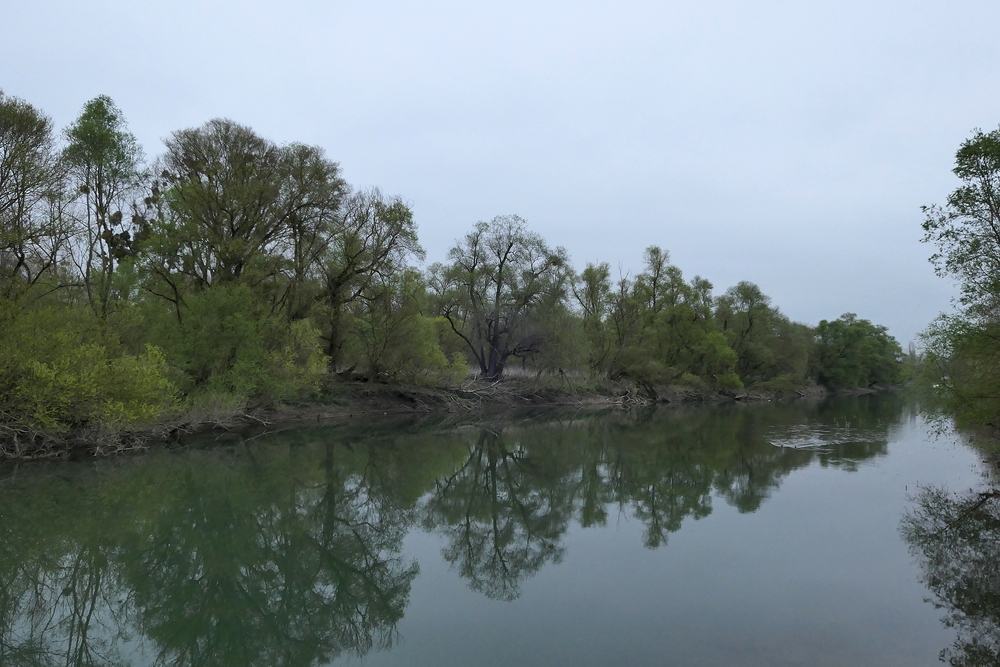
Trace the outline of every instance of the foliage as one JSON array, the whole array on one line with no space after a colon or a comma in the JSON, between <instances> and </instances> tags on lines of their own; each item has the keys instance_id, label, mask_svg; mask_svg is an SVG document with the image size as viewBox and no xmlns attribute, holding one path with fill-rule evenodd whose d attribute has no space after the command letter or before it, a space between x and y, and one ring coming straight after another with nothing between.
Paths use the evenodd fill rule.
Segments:
<instances>
[{"instance_id":1,"label":"foliage","mask_svg":"<svg viewBox=\"0 0 1000 667\"><path fill-rule=\"evenodd\" d=\"M361 300L370 287L380 281L393 280L396 275L406 270L406 263L411 257L423 259L424 253L417 240L416 229L410 207L400 197L388 197L376 188L355 192L347 199L338 224L333 227L330 236L324 241L325 249L318 257L319 274L321 278L321 318L327 322L327 351L332 365L336 368L341 346L341 321L349 305Z\"/></svg>"},{"instance_id":2,"label":"foliage","mask_svg":"<svg viewBox=\"0 0 1000 667\"><path fill-rule=\"evenodd\" d=\"M895 339L888 335L886 328L874 325L869 320L857 319L856 315L848 313L833 321L822 320L816 330L817 343L816 350L816 375L819 382L832 388L845 388L866 387L875 384L893 384L899 381L901 371L902 351Z\"/></svg>"},{"instance_id":3,"label":"foliage","mask_svg":"<svg viewBox=\"0 0 1000 667\"><path fill-rule=\"evenodd\" d=\"M135 138L128 130L123 114L108 96L99 96L86 104L77 120L65 130L68 144L62 153L71 178L70 202L83 211L71 207L70 214L79 229L75 246L74 259L92 309L100 318L106 318L114 302L125 296L114 292L115 273L123 268L120 262L133 253L131 219L124 214L130 204L129 197L136 194L144 178L141 172L142 152Z\"/></svg>"},{"instance_id":4,"label":"foliage","mask_svg":"<svg viewBox=\"0 0 1000 667\"><path fill-rule=\"evenodd\" d=\"M63 170L56 155L51 119L24 101L6 96L0 90L0 297L10 300L21 297L55 270L68 239L68 231L53 214L62 186Z\"/></svg>"},{"instance_id":5,"label":"foliage","mask_svg":"<svg viewBox=\"0 0 1000 667\"><path fill-rule=\"evenodd\" d=\"M113 340L102 339L99 332L87 318L61 307L48 307L14 318L9 318L0 333L0 345L6 352L0 365L0 406L7 417L31 427L63 432L72 427L96 427L106 429L133 428L150 425L175 404L176 389L167 378L165 357L159 348L148 345L140 355L124 354Z\"/></svg>"},{"instance_id":6,"label":"foliage","mask_svg":"<svg viewBox=\"0 0 1000 667\"><path fill-rule=\"evenodd\" d=\"M944 400L946 406L961 417L975 422L996 424L1000 413L1000 378L994 369L1000 348L997 343L998 315L1000 304L1000 129L985 133L978 129L957 150L953 172L962 182L948 197L945 206L924 206L924 241L937 247L931 259L939 276L955 278L961 291L957 311L939 318L923 335L926 357L921 374L925 383Z\"/></svg>"},{"instance_id":7,"label":"foliage","mask_svg":"<svg viewBox=\"0 0 1000 667\"><path fill-rule=\"evenodd\" d=\"M163 347L172 366L183 372L181 381L186 392L198 396L227 395L233 397L234 405L245 405L251 401L266 402L297 400L315 392L326 365L321 349L318 330L305 320L289 323L285 319L269 315L246 285L227 286L222 285L191 296L186 300L180 323L164 331Z\"/></svg>"},{"instance_id":8,"label":"foliage","mask_svg":"<svg viewBox=\"0 0 1000 667\"><path fill-rule=\"evenodd\" d=\"M961 303L967 316L979 321L994 321L1000 302L1000 129L985 133L977 129L958 149L953 173L961 180L961 185L949 195L945 206L924 206L924 242L932 243L937 249L930 259L939 275L957 278L961 292Z\"/></svg>"},{"instance_id":9,"label":"foliage","mask_svg":"<svg viewBox=\"0 0 1000 667\"><path fill-rule=\"evenodd\" d=\"M361 365L369 379L397 380L401 379L419 383L450 384L463 379L467 372L467 366L462 355L455 355L450 362L438 345L437 322L420 313L420 304L425 298L423 281L419 273L413 269L386 279L376 279L365 291L352 310L349 331L348 359L357 359L353 366Z\"/></svg>"},{"instance_id":10,"label":"foliage","mask_svg":"<svg viewBox=\"0 0 1000 667\"><path fill-rule=\"evenodd\" d=\"M609 263L589 264L577 275L564 248L551 246L515 214L478 223L449 250L447 262L422 270L412 265L424 258L411 205L376 188L350 189L337 163L316 146L276 143L229 119L217 119L169 134L161 156L147 163L120 109L105 95L90 100L70 126L57 136L50 119L26 102L0 94L0 338L7 342L0 386L1 424L29 423L58 429L95 424L126 426L149 422L179 401L194 416L308 399L324 384L344 377L445 386L464 381L471 365L481 377L500 382L512 370L561 383L574 373L598 384L623 381L653 396L657 385L679 383L708 392L754 386L789 392L820 374L832 387L884 381L894 373L888 349L870 341L850 348L858 359L838 362L829 342L821 351L813 329L784 317L756 285L743 281L716 298L711 282L697 276L688 281L663 248L647 247L641 272L612 277ZM928 224L928 237L951 239L961 216L986 216L992 185L974 180L991 164L988 150L969 150L960 174L975 186L953 200L939 227ZM974 248L962 246L964 255L946 256L942 270L957 271ZM31 325L43 332L31 340ZM985 375L979 391L990 391Z\"/></svg>"},{"instance_id":11,"label":"foliage","mask_svg":"<svg viewBox=\"0 0 1000 667\"><path fill-rule=\"evenodd\" d=\"M1000 329L997 324L979 324L959 314L939 316L922 335L925 349L918 377L919 381L946 410L956 415L960 420L974 424L1000 424L1000 375L996 361L998 352L997 339Z\"/></svg>"},{"instance_id":12,"label":"foliage","mask_svg":"<svg viewBox=\"0 0 1000 667\"><path fill-rule=\"evenodd\" d=\"M438 291L440 312L446 318L456 335L464 341L484 378L499 379L509 358L535 354L541 350L544 338L536 332L529 332L526 323L530 315L544 299L562 296L568 278L566 252L561 248L551 250L540 236L530 231L522 218L514 215L496 217L489 223L481 222L449 251L450 264L432 268Z\"/></svg>"},{"instance_id":13,"label":"foliage","mask_svg":"<svg viewBox=\"0 0 1000 667\"><path fill-rule=\"evenodd\" d=\"M319 148L296 145L280 147L256 134L249 128L225 119L215 119L198 128L177 131L167 140L160 182L154 183L149 212L143 220L150 238L144 250L152 291L178 306L186 294L216 285L243 284L252 287L258 297L275 304L286 298L290 282L302 281L314 265L331 227L335 225L346 185L339 175L339 165L326 159Z\"/></svg>"}]
</instances>

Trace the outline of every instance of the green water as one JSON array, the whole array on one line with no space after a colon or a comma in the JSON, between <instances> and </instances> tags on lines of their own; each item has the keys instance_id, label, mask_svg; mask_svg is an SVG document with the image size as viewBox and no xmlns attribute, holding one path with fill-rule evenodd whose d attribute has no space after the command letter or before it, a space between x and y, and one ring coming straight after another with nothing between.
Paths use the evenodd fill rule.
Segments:
<instances>
[{"instance_id":1,"label":"green water","mask_svg":"<svg viewBox=\"0 0 1000 667\"><path fill-rule=\"evenodd\" d=\"M846 398L822 404L770 404L582 414L554 411L475 421L385 421L194 441L178 449L107 461L0 466L0 665L326 665L932 665L957 636L932 603L921 559L899 531L920 487L972 488L983 480L978 455L951 433L935 438L914 407L896 396Z\"/></svg>"}]
</instances>

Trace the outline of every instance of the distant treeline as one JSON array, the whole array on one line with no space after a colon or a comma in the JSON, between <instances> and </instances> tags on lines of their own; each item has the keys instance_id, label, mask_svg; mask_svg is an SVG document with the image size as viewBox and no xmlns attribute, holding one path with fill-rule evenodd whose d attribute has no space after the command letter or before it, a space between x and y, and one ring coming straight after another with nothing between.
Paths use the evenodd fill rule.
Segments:
<instances>
[{"instance_id":1,"label":"distant treeline","mask_svg":"<svg viewBox=\"0 0 1000 667\"><path fill-rule=\"evenodd\" d=\"M171 133L160 156L148 161L112 99L101 96L87 103L74 123L57 134L50 118L29 103L0 93L0 427L9 435L31 430L58 432L83 427L114 430L152 423L176 411L239 411L248 405L320 399L323 385L338 377L447 386L474 374L495 382L511 371L582 378L587 382L626 381L642 386L677 384L712 390L751 387L788 390L813 382L840 389L900 381L903 354L885 328L848 314L812 327L788 320L753 283L742 282L717 297L706 279L685 280L661 247L648 247L641 273L615 276L605 262L575 272L564 248L551 246L515 215L475 224L449 251L446 263L417 268L424 256L409 204L377 189L352 189L320 147L298 144L278 145L225 118Z\"/></svg>"}]
</instances>

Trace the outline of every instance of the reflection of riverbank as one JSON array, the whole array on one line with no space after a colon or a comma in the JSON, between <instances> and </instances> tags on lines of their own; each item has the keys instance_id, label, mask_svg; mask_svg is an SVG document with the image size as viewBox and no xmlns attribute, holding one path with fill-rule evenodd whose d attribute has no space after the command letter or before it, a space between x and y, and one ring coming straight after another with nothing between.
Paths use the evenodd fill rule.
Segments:
<instances>
[{"instance_id":1,"label":"reflection of riverbank","mask_svg":"<svg viewBox=\"0 0 1000 667\"><path fill-rule=\"evenodd\" d=\"M916 496L917 505L901 522L901 531L922 569L922 580L932 595L933 604L944 611L943 624L957 631L958 637L951 646L941 651L941 660L957 667L992 667L1000 664L1000 487L996 471L996 441L975 438L976 448L993 460L983 471L983 485L957 493L938 487L922 488Z\"/></svg>"},{"instance_id":2,"label":"reflection of riverbank","mask_svg":"<svg viewBox=\"0 0 1000 667\"><path fill-rule=\"evenodd\" d=\"M617 508L642 522L647 547L662 547L687 519L708 517L719 498L746 514L756 511L790 473L818 461L850 470L850 462L885 454L889 429L904 409L901 402L857 398L826 405L733 405L697 410L614 411L596 417L555 411L512 424L498 419L459 429L417 422L385 429L310 428L216 446L80 465L67 464L24 466L3 477L5 502L0 514L0 656L2 664L131 664L139 648L163 665L311 665L392 645L418 566L402 555L402 538L417 525L442 538L444 557L472 589L496 599L516 599L524 581L564 556L568 526L604 526ZM829 459L830 453L773 447L774 434L806 424L822 432L849 417L865 448Z\"/></svg>"}]
</instances>

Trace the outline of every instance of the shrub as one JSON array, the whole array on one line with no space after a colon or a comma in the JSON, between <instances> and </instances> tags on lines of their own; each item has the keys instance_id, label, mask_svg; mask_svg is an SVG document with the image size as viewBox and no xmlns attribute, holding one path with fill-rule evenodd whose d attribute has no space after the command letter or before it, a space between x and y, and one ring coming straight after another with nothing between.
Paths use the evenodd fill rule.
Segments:
<instances>
[{"instance_id":1,"label":"shrub","mask_svg":"<svg viewBox=\"0 0 1000 667\"><path fill-rule=\"evenodd\" d=\"M64 308L44 308L7 321L0 342L8 353L0 369L0 382L6 419L32 427L64 432L73 426L94 426L113 429L137 428L153 423L176 403L176 387L167 379L165 357L159 348L149 344L141 355L123 354L119 343L107 337L101 341L100 331L79 314L74 315Z\"/></svg>"}]
</instances>

